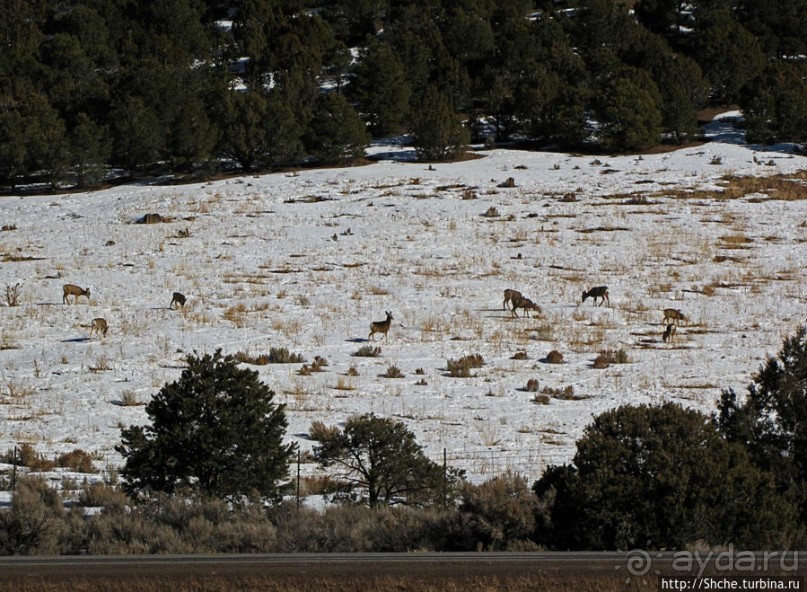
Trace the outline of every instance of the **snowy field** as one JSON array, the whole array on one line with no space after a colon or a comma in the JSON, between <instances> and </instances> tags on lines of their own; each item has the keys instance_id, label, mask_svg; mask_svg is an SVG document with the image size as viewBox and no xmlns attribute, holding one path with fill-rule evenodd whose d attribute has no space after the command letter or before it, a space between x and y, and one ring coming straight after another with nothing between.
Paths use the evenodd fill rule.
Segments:
<instances>
[{"instance_id":1,"label":"snowy field","mask_svg":"<svg viewBox=\"0 0 807 592\"><path fill-rule=\"evenodd\" d=\"M299 374L302 364L252 365L287 407L290 439L309 451L306 433L313 420L337 425L353 414L371 412L405 422L432 458L465 469L476 482L511 468L535 480L547 465L570 461L582 431L595 415L620 404L674 401L711 413L723 388L743 392L764 359L807 317L807 186L799 200L776 200L756 193L733 199L684 192L721 189L725 175L777 175L807 169L807 159L779 147L747 147L726 118L712 122L712 142L664 154L614 157L494 150L462 163L429 165L411 162L411 151L388 143L372 148L383 160L368 166L255 176L184 186L128 185L98 192L0 199L0 260L0 292L20 282L20 306L0 308L0 453L24 441L50 457L78 448L98 454L98 469L121 465L115 449L122 427L147 421L143 403L180 373L190 352L261 355L281 346L313 363L316 355L328 361L320 373ZM502 304L504 288L518 289L542 307L541 315L514 317ZM672 344L662 342L662 310L677 307L688 316ZM448 360L478 353L485 363L466 378L449 376ZM395 317L386 339L367 342L371 321L382 320L387 310ZM91 297L66 306L61 299L65 282L91 288ZM581 302L582 291L598 284L609 286L610 305ZM595 369L593 361L602 350L623 351L630 362ZM88 336L92 318L108 319L108 337ZM168 308L174 290L188 297L184 311ZM150 212L168 220L150 225L134 223ZM379 357L355 356L367 344L380 347ZM552 349L563 353L563 365L542 361ZM394 364L404 376L383 377ZM530 379L538 380L537 393L526 387ZM516 187L499 187L511 177Z\"/></svg>"}]
</instances>

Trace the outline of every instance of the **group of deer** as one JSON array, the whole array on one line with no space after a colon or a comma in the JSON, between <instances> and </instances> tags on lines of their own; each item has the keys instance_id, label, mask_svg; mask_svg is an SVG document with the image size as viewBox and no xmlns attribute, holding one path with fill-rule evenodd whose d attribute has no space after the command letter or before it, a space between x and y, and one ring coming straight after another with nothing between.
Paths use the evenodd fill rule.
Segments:
<instances>
[{"instance_id":1,"label":"group of deer","mask_svg":"<svg viewBox=\"0 0 807 592\"><path fill-rule=\"evenodd\" d=\"M686 317L680 310L671 308L664 309L663 323L666 326L662 336L663 343L673 342L676 334L677 326L679 322L686 322ZM537 310L540 315L541 309L529 299L524 297L519 291L512 289L504 289L504 295L503 308L508 308L508 301L512 306L512 314L517 317L516 308L525 308L525 314L530 310ZM610 305L608 286L597 286L582 292L582 302L584 302L589 298L593 298L594 302L599 306L606 302ZM599 304L596 303L599 298Z\"/></svg>"},{"instance_id":2,"label":"group of deer","mask_svg":"<svg viewBox=\"0 0 807 592\"><path fill-rule=\"evenodd\" d=\"M508 301L512 307L510 310L512 315L517 317L517 309L520 308L524 310L524 316L530 316L529 311L535 311L539 314L542 314L541 308L530 299L522 295L522 293L513 289L504 289L504 295L503 308L508 309Z\"/></svg>"},{"instance_id":3,"label":"group of deer","mask_svg":"<svg viewBox=\"0 0 807 592\"><path fill-rule=\"evenodd\" d=\"M664 310L663 323L666 325L662 337L663 342L673 342L676 334L677 324L680 322L686 322L686 317L679 309L665 308Z\"/></svg>"},{"instance_id":4,"label":"group of deer","mask_svg":"<svg viewBox=\"0 0 807 592\"><path fill-rule=\"evenodd\" d=\"M89 303L90 295L90 288L82 288L73 284L65 284L63 287L63 304L70 304L69 296L73 296L73 302L78 303L79 297L86 297ZM90 335L90 339L95 334L106 337L109 329L108 322L103 317L98 317L91 320ZM181 292L174 292L170 306L173 310L175 304L184 309L186 298Z\"/></svg>"}]
</instances>

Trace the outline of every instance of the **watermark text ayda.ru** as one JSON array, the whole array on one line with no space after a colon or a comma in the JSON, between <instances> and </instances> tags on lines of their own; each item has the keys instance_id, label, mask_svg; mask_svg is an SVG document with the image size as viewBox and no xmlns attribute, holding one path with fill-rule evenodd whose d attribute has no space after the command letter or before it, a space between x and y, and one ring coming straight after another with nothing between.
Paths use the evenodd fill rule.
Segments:
<instances>
[{"instance_id":1,"label":"watermark text ayda.ru","mask_svg":"<svg viewBox=\"0 0 807 592\"><path fill-rule=\"evenodd\" d=\"M700 577L709 569L715 572L739 574L755 572L772 573L794 573L798 570L799 560L799 552L773 551L737 551L730 545L727 550L715 551L679 551L671 553L651 553L638 549L631 550L625 554L625 568L631 576L660 575L661 559L673 572Z\"/></svg>"}]
</instances>

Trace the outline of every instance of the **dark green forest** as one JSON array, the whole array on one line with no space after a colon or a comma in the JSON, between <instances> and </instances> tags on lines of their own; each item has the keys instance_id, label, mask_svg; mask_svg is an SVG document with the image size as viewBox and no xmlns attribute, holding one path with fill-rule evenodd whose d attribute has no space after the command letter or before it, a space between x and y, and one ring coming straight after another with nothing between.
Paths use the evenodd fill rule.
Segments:
<instances>
[{"instance_id":1,"label":"dark green forest","mask_svg":"<svg viewBox=\"0 0 807 592\"><path fill-rule=\"evenodd\" d=\"M662 143L681 144L698 139L698 110L717 105L739 105L744 112L749 143L805 142L807 132L807 0L398 0L151 0L3 0L0 9L0 186L11 192L31 183L53 187L96 187L110 180L160 174L192 179L224 171L249 171L310 164L342 164L361 159L371 139L409 132L420 159L435 160L458 158L470 141L494 145L516 141L527 147L625 152L646 150Z\"/></svg>"}]
</instances>

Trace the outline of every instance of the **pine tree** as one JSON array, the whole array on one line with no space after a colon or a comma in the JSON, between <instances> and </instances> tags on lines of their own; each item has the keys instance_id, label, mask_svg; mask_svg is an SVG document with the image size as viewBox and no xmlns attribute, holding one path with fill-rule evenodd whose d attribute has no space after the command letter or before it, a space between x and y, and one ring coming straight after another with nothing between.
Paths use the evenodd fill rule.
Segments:
<instances>
[{"instance_id":1,"label":"pine tree","mask_svg":"<svg viewBox=\"0 0 807 592\"><path fill-rule=\"evenodd\" d=\"M349 96L358 103L360 112L374 137L379 137L399 133L408 117L408 112L411 89L406 79L403 67L390 46L382 42L371 41L367 48L363 50L354 71L354 75L349 90Z\"/></svg>"},{"instance_id":2,"label":"pine tree","mask_svg":"<svg viewBox=\"0 0 807 592\"><path fill-rule=\"evenodd\" d=\"M121 475L125 478L124 489L130 493L154 491L173 493L180 487L195 488L207 495L237 501L240 497L256 495L263 499L278 501L281 491L281 482L287 477L289 462L296 446L282 443L287 423L283 406L273 403L274 393L259 379L257 371L239 368L234 358L222 356L220 350L211 355L187 356L188 366L177 381L165 385L145 408L151 424L126 428L121 431L122 443L116 448L127 461Z\"/></svg>"},{"instance_id":3,"label":"pine tree","mask_svg":"<svg viewBox=\"0 0 807 592\"><path fill-rule=\"evenodd\" d=\"M747 141L770 144L777 142L789 141L800 142L807 140L807 86L803 73L803 68L798 65L776 60L769 62L762 77L744 89L740 102L745 120Z\"/></svg>"},{"instance_id":4,"label":"pine tree","mask_svg":"<svg viewBox=\"0 0 807 592\"><path fill-rule=\"evenodd\" d=\"M114 105L110 117L112 121L113 149L113 158L131 173L135 173L141 169L154 163L162 152L164 146L165 134L159 119L155 111L146 106L142 99L135 97L128 97Z\"/></svg>"},{"instance_id":5,"label":"pine tree","mask_svg":"<svg viewBox=\"0 0 807 592\"><path fill-rule=\"evenodd\" d=\"M470 140L470 130L461 122L459 117L454 111L450 98L435 87L430 85L426 90L412 116L412 133L414 137L414 143L419 159L428 161L456 159L465 151Z\"/></svg>"},{"instance_id":6,"label":"pine tree","mask_svg":"<svg viewBox=\"0 0 807 592\"><path fill-rule=\"evenodd\" d=\"M267 116L268 105L265 96L258 92L250 91L243 93L227 93L221 97L221 102L217 107L217 121L220 131L217 152L226 158L234 160L243 168L247 170L260 163L268 148L269 140L267 131L263 124Z\"/></svg>"},{"instance_id":7,"label":"pine tree","mask_svg":"<svg viewBox=\"0 0 807 592\"><path fill-rule=\"evenodd\" d=\"M323 164L337 164L346 163L364 157L366 148L370 141L370 135L364 123L359 117L355 110L341 93L334 92L321 96L315 106L315 110L306 135L306 145L309 151Z\"/></svg>"},{"instance_id":8,"label":"pine tree","mask_svg":"<svg viewBox=\"0 0 807 592\"><path fill-rule=\"evenodd\" d=\"M79 113L69 135L71 144L70 151L71 164L75 172L77 185L81 187L93 187L100 183L104 176L106 162L111 153L111 143L106 126L97 125L86 113Z\"/></svg>"},{"instance_id":9,"label":"pine tree","mask_svg":"<svg viewBox=\"0 0 807 592\"><path fill-rule=\"evenodd\" d=\"M596 111L600 126L597 134L599 143L605 150L622 152L644 150L659 143L661 139L661 98L656 85L646 72L633 68L618 67L612 76L605 76L598 86L594 99Z\"/></svg>"},{"instance_id":10,"label":"pine tree","mask_svg":"<svg viewBox=\"0 0 807 592\"><path fill-rule=\"evenodd\" d=\"M697 61L712 86L711 98L714 102L726 104L738 102L741 92L747 84L760 76L765 66L765 56L758 42L749 31L738 22L726 7L719 6L714 9L702 5L696 12L695 26L689 55Z\"/></svg>"}]
</instances>

